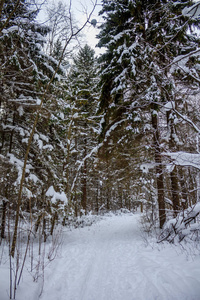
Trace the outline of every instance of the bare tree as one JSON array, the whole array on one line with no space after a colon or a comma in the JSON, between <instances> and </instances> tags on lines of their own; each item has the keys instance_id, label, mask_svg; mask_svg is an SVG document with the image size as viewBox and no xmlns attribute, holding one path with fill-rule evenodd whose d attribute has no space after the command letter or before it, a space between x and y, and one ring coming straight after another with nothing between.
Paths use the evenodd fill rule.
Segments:
<instances>
[{"instance_id":1,"label":"bare tree","mask_svg":"<svg viewBox=\"0 0 200 300\"><path fill-rule=\"evenodd\" d=\"M63 45L70 36L71 32L71 26L75 27L74 26L75 21L71 12L71 15L69 15L69 7L65 4L63 2L59 1L57 5L53 2L48 3L46 10L47 14L47 23L50 29L50 31L48 35L47 42L46 50L48 54L52 56L54 52L54 48L57 41L60 41Z\"/></svg>"}]
</instances>

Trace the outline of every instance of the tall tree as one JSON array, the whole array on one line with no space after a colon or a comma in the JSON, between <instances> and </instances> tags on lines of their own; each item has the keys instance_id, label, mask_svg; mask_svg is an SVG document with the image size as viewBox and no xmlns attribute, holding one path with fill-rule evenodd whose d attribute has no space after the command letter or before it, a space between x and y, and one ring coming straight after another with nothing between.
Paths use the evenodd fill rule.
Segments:
<instances>
[{"instance_id":1,"label":"tall tree","mask_svg":"<svg viewBox=\"0 0 200 300\"><path fill-rule=\"evenodd\" d=\"M75 203L75 206L78 206L86 212L90 207L89 196L90 174L91 164L90 159L86 159L87 156L97 144L97 135L99 119L96 115L99 98L98 75L97 60L95 56L95 51L86 44L84 47L80 49L76 56L74 57L69 76L68 87L68 101L70 102L71 112L71 119L72 123L69 127L71 148L69 151L74 151L75 159L81 163L81 169L79 163L77 166L80 173L80 189L74 193L77 194L81 194L81 199L80 204ZM68 174L69 165L66 164L65 169Z\"/></svg>"},{"instance_id":2,"label":"tall tree","mask_svg":"<svg viewBox=\"0 0 200 300\"><path fill-rule=\"evenodd\" d=\"M195 26L198 26L198 20L183 13L184 9L192 5L191 1L132 1L126 0L108 1L102 1L103 8L101 12L105 21L101 26L101 31L99 35L100 40L98 45L107 49L105 54L101 56L102 70L102 87L101 108L106 114L104 128L105 132L115 123L121 124L119 121L134 112L137 116L138 108L146 112L152 127L154 153L160 226L162 228L166 218L165 211L163 170L161 153L159 115L160 108L170 101L176 101L177 79L181 79L183 84L190 85L195 72L197 78L199 73L197 63L198 51L193 56L194 50L197 50L199 41L195 33ZM188 56L187 64L182 67L176 64L175 60L187 52ZM173 64L173 68L169 67Z\"/></svg>"},{"instance_id":3,"label":"tall tree","mask_svg":"<svg viewBox=\"0 0 200 300\"><path fill-rule=\"evenodd\" d=\"M50 182L58 182L56 174L59 170L55 167L58 162L54 154L61 149L60 145L55 143L55 136L58 132L52 134L50 126L49 126L53 118L55 123L58 107L59 100L55 99L56 92L52 95L53 88L46 94L44 107L40 116L38 110L47 85L51 79L59 62L42 52L45 41L45 37L50 28L40 25L36 20L38 11L33 2L25 1L20 1L20 6L17 5L18 1L5 1L2 7L0 24L4 27L0 35L0 73L1 89L0 102L1 106L0 115L0 139L1 167L5 176L2 178L0 195L4 202L3 204L2 223L5 224L6 210L9 207L16 216L16 225L20 220L19 212L30 212L31 207L35 204L38 210L33 217L37 217L38 212L41 208L41 201L38 199L42 189L44 196ZM38 114L38 126L33 135L33 141L30 147L27 159L28 164L25 170L25 183L22 189L22 201L18 201L17 197L23 170L23 164L28 142L33 126L35 118ZM60 67L54 81L54 89L57 90L56 82L65 74L64 68ZM3 225L1 237L5 237ZM17 242L15 233L13 243ZM48 204L45 208L50 212ZM55 159L54 164L48 163ZM3 20L9 20L6 24ZM48 216L46 210L44 215ZM55 150L52 156L53 149Z\"/></svg>"}]
</instances>

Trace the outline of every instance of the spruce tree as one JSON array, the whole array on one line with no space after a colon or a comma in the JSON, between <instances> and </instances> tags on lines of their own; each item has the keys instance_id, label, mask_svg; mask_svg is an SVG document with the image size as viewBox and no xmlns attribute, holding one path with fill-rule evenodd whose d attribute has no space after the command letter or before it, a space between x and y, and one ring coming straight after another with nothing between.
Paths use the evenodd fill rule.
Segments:
<instances>
[{"instance_id":1,"label":"spruce tree","mask_svg":"<svg viewBox=\"0 0 200 300\"><path fill-rule=\"evenodd\" d=\"M159 112L161 107L171 101L176 101L176 92L178 88L178 79L183 84L189 86L195 82L195 78L199 79L198 62L199 53L194 51L198 49L199 41L195 32L198 25L199 16L189 16L183 12L192 5L192 1L132 1L126 0L108 1L102 1L103 8L101 12L105 21L101 26L99 46L106 47L106 53L101 57L102 71L101 83L102 85L101 108L106 113L105 122L103 128L107 132L112 125L124 119L131 114L138 115L138 108L147 112L152 128L154 155L157 187L160 227L163 227L165 220L164 184L160 137ZM178 64L176 60L180 59L187 53L187 58Z\"/></svg>"},{"instance_id":2,"label":"spruce tree","mask_svg":"<svg viewBox=\"0 0 200 300\"><path fill-rule=\"evenodd\" d=\"M85 159L97 144L98 117L96 115L99 97L98 78L97 60L96 59L94 50L87 45L85 45L77 54L74 58L69 75L68 84L68 100L70 104L70 117L71 121L69 124L69 144L70 142L69 152L73 152L72 158L76 159L73 162L73 159L67 161L65 166L67 181L73 183L73 178L77 177L76 172L80 172L76 184L77 188L74 186L74 200L73 200L76 212L79 212L81 208L86 212L91 208L91 182L92 178L90 172L92 172L91 158L89 159ZM73 169L71 181L68 174L69 168ZM77 170L73 166L70 167L71 164L76 164ZM76 161L79 161L78 165ZM80 164L81 166L79 171Z\"/></svg>"},{"instance_id":3,"label":"spruce tree","mask_svg":"<svg viewBox=\"0 0 200 300\"><path fill-rule=\"evenodd\" d=\"M0 120L0 152L1 156L0 165L2 172L0 197L4 200L2 218L2 224L5 224L5 211L9 205L12 214L16 214L17 206L17 199L23 166L24 156L27 148L27 144L38 109L45 91L46 86L53 74L58 63L54 58L46 55L43 51L46 35L49 30L48 27L40 25L36 20L38 11L33 2L21 1L19 6L17 5L18 1L2 1L0 24L2 30L0 34ZM31 208L35 205L35 210L32 215L33 219L41 220L46 218L50 221L49 215L55 212L45 194L51 184L58 185L59 183L58 152L61 158L64 153L58 139L62 140L59 126L54 126L58 131L54 130L52 123L58 123L60 99L58 99L55 91L58 81L65 71L61 66L54 81L54 93L50 90L51 94L46 94L44 104L33 139L30 149L28 159L28 166L26 169L26 176L22 194L23 201L20 208L21 212L29 214ZM5 236L4 232L5 226L3 225L1 234L1 238Z\"/></svg>"}]
</instances>

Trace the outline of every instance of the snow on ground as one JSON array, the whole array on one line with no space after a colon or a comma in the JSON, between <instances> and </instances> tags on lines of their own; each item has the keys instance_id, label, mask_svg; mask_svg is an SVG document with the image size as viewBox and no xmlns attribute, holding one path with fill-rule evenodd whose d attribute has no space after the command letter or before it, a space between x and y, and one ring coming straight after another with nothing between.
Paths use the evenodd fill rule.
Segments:
<instances>
[{"instance_id":1,"label":"snow on ground","mask_svg":"<svg viewBox=\"0 0 200 300\"><path fill-rule=\"evenodd\" d=\"M200 300L200 258L198 255L194 256L188 255L177 246L167 244L145 243L138 225L140 216L137 214L122 214L124 215L108 216L89 227L73 229L65 229L62 246L56 259L54 260L46 267L44 284L42 296L39 298L39 290L42 287L37 284L31 284L24 275L23 281L17 293L17 300L126 300ZM0 299L7 300L8 298L0 297Z\"/></svg>"}]
</instances>

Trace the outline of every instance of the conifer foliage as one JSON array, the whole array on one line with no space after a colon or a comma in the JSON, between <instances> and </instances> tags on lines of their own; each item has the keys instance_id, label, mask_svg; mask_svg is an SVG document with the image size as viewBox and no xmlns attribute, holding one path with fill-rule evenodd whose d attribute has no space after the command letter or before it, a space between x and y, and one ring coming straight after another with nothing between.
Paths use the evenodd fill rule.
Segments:
<instances>
[{"instance_id":1,"label":"conifer foliage","mask_svg":"<svg viewBox=\"0 0 200 300\"><path fill-rule=\"evenodd\" d=\"M0 165L4 175L1 181L1 200L3 204L2 209L1 238L5 238L5 226L8 213L13 216L16 215L17 205L17 199L22 173L25 155L30 135L41 101L44 96L46 87L53 75L58 65L58 61L42 52L45 41L45 37L50 28L39 25L36 20L38 11L33 1L2 1L0 25L1 26L0 37L0 75L1 89L0 102L1 106L0 115L1 120L0 127ZM54 83L49 91L55 90L54 96L46 93L43 107L40 114L37 128L33 136L33 141L30 146L22 195L23 199L19 208L21 212L20 221L24 222L24 218L27 213L30 216L36 221L35 232L43 222L44 229L43 231L45 240L47 235L46 228L46 220L50 224L57 212L59 205L55 202L58 200L63 203L66 197L60 197L61 187L57 189L57 198L51 207L51 198L46 196L49 187L54 186L59 184L58 175L60 171L58 167L58 151L62 157L61 145L54 140L60 140L60 128L57 132L53 128L52 123L58 123L59 113L58 111L59 101L55 96L57 87L61 76L65 74L64 68L59 67L58 73L55 77Z\"/></svg>"},{"instance_id":2,"label":"conifer foliage","mask_svg":"<svg viewBox=\"0 0 200 300\"><path fill-rule=\"evenodd\" d=\"M103 0L101 14L104 20L100 26L98 47L106 47L106 52L97 59L95 51L86 44L72 53L74 42L85 25L79 28L74 25L71 4L66 11L66 6L60 3L49 8L50 26L40 25L36 20L38 10L34 0L9 0L0 2L0 168L1 172L0 185L0 243L8 238L10 250L13 258L22 240L27 239L27 250L31 239L47 242L48 235L54 235L56 223L64 225L74 220L71 216L79 217L90 212L95 213L126 208L132 211L141 204L141 211L146 213L146 219L163 228L169 218L176 218L175 227L166 227L161 238L171 240L171 235L184 236L179 221L180 215L185 227L199 214L198 210L189 209L199 197L200 176L198 170L192 169L192 164L182 167L180 151L199 152L200 117L199 112L200 57L198 33L199 25L199 2L162 0ZM184 221L185 211L189 217ZM93 19L90 24L97 22Z\"/></svg>"},{"instance_id":3,"label":"conifer foliage","mask_svg":"<svg viewBox=\"0 0 200 300\"><path fill-rule=\"evenodd\" d=\"M157 188L157 194L159 213L160 227L163 227L166 218L165 213L165 204L163 166L161 139L160 118L160 112L162 107L171 102L178 104L177 97L177 92L180 87L180 79L181 84L191 88L193 84L198 86L199 82L199 55L198 48L199 40L195 31L198 26L199 16L194 13L189 15L186 13L192 5L192 1L130 1L126 0L108 1L102 1L103 10L99 13L102 14L104 19L99 36L100 40L98 45L101 47L106 47L106 53L101 57L102 69L101 85L102 85L101 108L106 114L102 135L103 137L111 126L124 123L127 118L133 122L133 129L136 124L133 120L138 120L137 116L140 110L146 111L146 117L151 125L152 142L152 146L154 150L154 156L156 176L155 181ZM172 182L172 194L175 185ZM146 123L143 118L142 122ZM175 197L171 199L175 201ZM176 203L173 207L177 207Z\"/></svg>"},{"instance_id":4,"label":"conifer foliage","mask_svg":"<svg viewBox=\"0 0 200 300\"><path fill-rule=\"evenodd\" d=\"M93 176L93 160L91 160L92 156L90 154L97 145L98 141L97 135L99 127L99 117L96 115L98 106L99 98L97 58L95 56L95 52L87 44L82 48L81 48L73 60L67 84L68 84L68 88L67 97L70 109L69 121L69 127L68 131L69 135L69 152L67 157L73 153L74 160L66 159L65 173L68 183L71 182L71 187L73 194L73 201L76 213L77 214L82 209L85 213L91 210L93 198L91 191ZM71 176L67 175L69 172L69 168L71 171ZM77 168L73 168L75 164ZM73 186L74 179L76 181Z\"/></svg>"}]
</instances>

